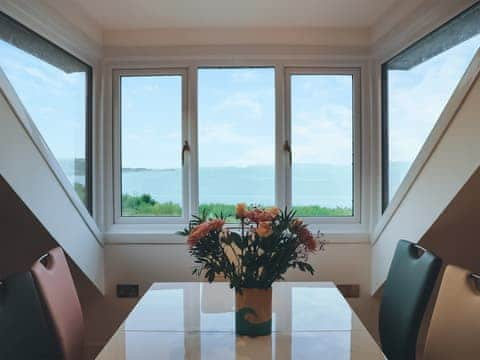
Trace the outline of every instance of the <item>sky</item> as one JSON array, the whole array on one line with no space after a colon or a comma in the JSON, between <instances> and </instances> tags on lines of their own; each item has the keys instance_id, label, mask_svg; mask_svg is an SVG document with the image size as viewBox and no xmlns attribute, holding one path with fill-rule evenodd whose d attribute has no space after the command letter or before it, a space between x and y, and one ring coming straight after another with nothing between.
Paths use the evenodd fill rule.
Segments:
<instances>
[{"instance_id":1,"label":"sky","mask_svg":"<svg viewBox=\"0 0 480 360\"><path fill-rule=\"evenodd\" d=\"M67 73L7 43L0 39L0 66L9 80L26 109L45 140L47 145L58 159L85 158L86 78L86 72Z\"/></svg>"},{"instance_id":2,"label":"sky","mask_svg":"<svg viewBox=\"0 0 480 360\"><path fill-rule=\"evenodd\" d=\"M291 119L293 157L295 163L323 163L337 165L352 165L353 121L353 79L351 75L293 75L291 81L292 92L291 97L292 110Z\"/></svg>"},{"instance_id":3,"label":"sky","mask_svg":"<svg viewBox=\"0 0 480 360\"><path fill-rule=\"evenodd\" d=\"M395 70L389 71L389 128L391 136L391 142L390 157L392 161L412 161L437 120L480 45L480 34L418 65L407 71L403 70Z\"/></svg>"},{"instance_id":4,"label":"sky","mask_svg":"<svg viewBox=\"0 0 480 360\"><path fill-rule=\"evenodd\" d=\"M273 166L275 146L275 79L274 68L264 68L212 69L199 69L198 80L198 125L199 159L200 167L220 167ZM136 76L122 78L122 135L123 142L122 161L124 167L167 169L179 167L181 142L181 76ZM296 161L304 163L352 164L352 76L314 75L295 75L292 79L292 140Z\"/></svg>"},{"instance_id":5,"label":"sky","mask_svg":"<svg viewBox=\"0 0 480 360\"><path fill-rule=\"evenodd\" d=\"M274 68L244 68L242 69L200 69L198 76L198 123L199 163L200 167L218 167L227 166L242 167L256 165L268 165L273 167L274 162L275 132L275 101Z\"/></svg>"},{"instance_id":6,"label":"sky","mask_svg":"<svg viewBox=\"0 0 480 360\"><path fill-rule=\"evenodd\" d=\"M408 170L437 121L460 80L480 45L480 34L408 70L390 70L388 74L389 79L388 88L389 150L390 174L395 174L396 178L390 178L390 198L394 195L397 189ZM400 169L395 164L400 162L405 164Z\"/></svg>"}]
</instances>

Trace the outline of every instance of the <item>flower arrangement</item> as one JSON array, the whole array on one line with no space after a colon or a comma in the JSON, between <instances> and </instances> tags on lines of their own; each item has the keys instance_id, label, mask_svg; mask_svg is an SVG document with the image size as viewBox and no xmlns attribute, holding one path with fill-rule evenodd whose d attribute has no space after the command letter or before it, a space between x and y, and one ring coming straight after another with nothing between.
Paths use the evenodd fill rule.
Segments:
<instances>
[{"instance_id":1,"label":"flower arrangement","mask_svg":"<svg viewBox=\"0 0 480 360\"><path fill-rule=\"evenodd\" d=\"M300 219L295 218L295 211L282 211L276 207L269 208L249 207L243 203L239 203L236 207L236 217L239 221L238 225L227 225L223 213L207 220L206 213L194 217L187 228L181 233L188 236L189 253L194 257L195 266L192 273L200 276L202 273L209 282L213 282L216 276L222 276L230 281L230 286L241 293L243 289L269 289L275 281L284 279L283 275L290 268L295 268L313 275L314 269L308 262L308 255L324 248L324 242L319 240L320 235L314 236Z\"/></svg>"}]
</instances>

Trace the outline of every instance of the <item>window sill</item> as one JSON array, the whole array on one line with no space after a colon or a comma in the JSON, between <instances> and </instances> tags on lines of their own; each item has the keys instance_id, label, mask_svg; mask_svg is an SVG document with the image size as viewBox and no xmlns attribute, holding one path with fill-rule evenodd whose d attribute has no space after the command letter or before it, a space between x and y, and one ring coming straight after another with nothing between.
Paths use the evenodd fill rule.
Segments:
<instances>
[{"instance_id":1,"label":"window sill","mask_svg":"<svg viewBox=\"0 0 480 360\"><path fill-rule=\"evenodd\" d=\"M137 245L146 244L183 245L186 243L186 237L176 234L185 227L181 224L113 224L104 235L104 240L106 244L116 244L120 245L137 244ZM344 243L348 244L357 243L369 243L369 232L360 224L312 224L309 228L313 233L322 232L325 240L329 243Z\"/></svg>"}]
</instances>

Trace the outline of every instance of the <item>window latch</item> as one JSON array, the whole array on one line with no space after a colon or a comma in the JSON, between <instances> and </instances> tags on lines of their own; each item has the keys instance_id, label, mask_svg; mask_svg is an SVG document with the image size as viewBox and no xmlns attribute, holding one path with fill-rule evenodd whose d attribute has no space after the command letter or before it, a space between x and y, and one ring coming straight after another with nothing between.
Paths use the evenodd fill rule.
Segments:
<instances>
[{"instance_id":1,"label":"window latch","mask_svg":"<svg viewBox=\"0 0 480 360\"><path fill-rule=\"evenodd\" d=\"M283 146L283 150L288 153L289 159L289 163L291 167L292 163L292 151L290 143L289 144L288 140L286 141L285 141Z\"/></svg>"},{"instance_id":2,"label":"window latch","mask_svg":"<svg viewBox=\"0 0 480 360\"><path fill-rule=\"evenodd\" d=\"M185 140L183 144L181 156L182 164L183 167L185 160L185 152L190 152L190 146L187 140Z\"/></svg>"}]
</instances>

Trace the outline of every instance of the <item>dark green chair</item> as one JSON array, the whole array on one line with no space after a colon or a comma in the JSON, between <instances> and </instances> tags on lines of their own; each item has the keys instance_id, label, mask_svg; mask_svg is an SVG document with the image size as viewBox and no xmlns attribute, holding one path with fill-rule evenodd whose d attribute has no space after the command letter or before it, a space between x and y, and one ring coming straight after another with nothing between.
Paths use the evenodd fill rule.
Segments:
<instances>
[{"instance_id":1,"label":"dark green chair","mask_svg":"<svg viewBox=\"0 0 480 360\"><path fill-rule=\"evenodd\" d=\"M379 316L379 327L382 349L388 360L415 360L417 338L422 319L442 264L440 258L416 244L401 239L397 246L384 287Z\"/></svg>"},{"instance_id":2,"label":"dark green chair","mask_svg":"<svg viewBox=\"0 0 480 360\"><path fill-rule=\"evenodd\" d=\"M60 359L58 348L51 326L47 318L33 278L30 272L24 272L11 275L4 280L0 281L0 360L47 360Z\"/></svg>"}]
</instances>

